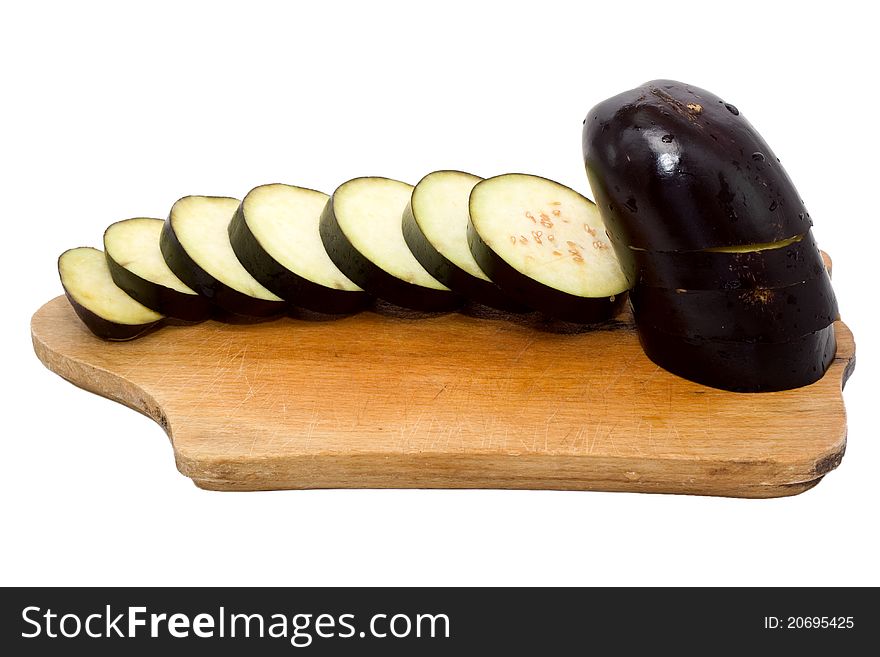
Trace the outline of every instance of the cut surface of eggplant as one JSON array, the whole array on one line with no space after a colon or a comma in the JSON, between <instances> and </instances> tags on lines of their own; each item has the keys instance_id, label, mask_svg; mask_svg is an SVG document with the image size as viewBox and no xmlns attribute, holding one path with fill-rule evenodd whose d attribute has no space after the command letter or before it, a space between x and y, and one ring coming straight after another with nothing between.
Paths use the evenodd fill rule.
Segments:
<instances>
[{"instance_id":1,"label":"cut surface of eggplant","mask_svg":"<svg viewBox=\"0 0 880 657\"><path fill-rule=\"evenodd\" d=\"M480 268L507 294L520 303L565 321L588 323L607 320L620 309L629 286L614 251L606 239L603 221L594 204L570 188L545 178L526 174L506 174L479 182L471 192L469 203L470 220L468 230L469 247Z\"/></svg>"},{"instance_id":2,"label":"cut surface of eggplant","mask_svg":"<svg viewBox=\"0 0 880 657\"><path fill-rule=\"evenodd\" d=\"M320 224L320 236L329 256L342 272L359 286L374 296L402 307L424 312L453 310L461 304L461 297L428 273L411 252L403 236L402 216L411 196L413 187L403 182L381 177L366 177L350 180L338 187L324 209Z\"/></svg>"},{"instance_id":3,"label":"cut surface of eggplant","mask_svg":"<svg viewBox=\"0 0 880 657\"><path fill-rule=\"evenodd\" d=\"M710 250L686 252L660 252L628 248L637 283L653 287L731 290L761 287L782 287L815 278L823 274L825 266L811 232L804 235L760 248L732 250Z\"/></svg>"},{"instance_id":4,"label":"cut surface of eggplant","mask_svg":"<svg viewBox=\"0 0 880 657\"><path fill-rule=\"evenodd\" d=\"M583 150L588 177L613 242L618 249L629 246L658 251L696 250L737 245L775 242L806 233L813 224L795 187L772 150L734 105L703 89L672 80L656 80L602 102L587 113L583 130Z\"/></svg>"},{"instance_id":5,"label":"cut surface of eggplant","mask_svg":"<svg viewBox=\"0 0 880 657\"><path fill-rule=\"evenodd\" d=\"M105 255L102 251L89 247L78 247L64 252L58 259L58 270L65 293L76 313L87 327L98 337L109 340L126 340L134 338L153 328L163 319L162 315L142 305L117 286L112 279Z\"/></svg>"},{"instance_id":6,"label":"cut surface of eggplant","mask_svg":"<svg viewBox=\"0 0 880 657\"><path fill-rule=\"evenodd\" d=\"M824 272L819 276L808 281L779 288L758 288L730 291L696 290L682 290L637 286L630 292L635 320L639 327L646 325L659 328L671 334L694 338L766 342L780 342L824 328L840 317L828 274Z\"/></svg>"},{"instance_id":7,"label":"cut surface of eggplant","mask_svg":"<svg viewBox=\"0 0 880 657\"><path fill-rule=\"evenodd\" d=\"M792 389L811 384L820 379L833 361L836 351L834 324L783 343L752 343L690 339L668 334L658 329L639 326L639 339L647 356L659 366L679 376L704 385L737 392L766 392Z\"/></svg>"},{"instance_id":8,"label":"cut surface of eggplant","mask_svg":"<svg viewBox=\"0 0 880 657\"><path fill-rule=\"evenodd\" d=\"M162 256L159 246L159 240L164 222L160 219L148 218L133 218L117 222L108 227L103 236L104 250L111 275L117 286L143 305L166 316L189 321L199 321L208 317L211 309L210 302L183 283L170 269Z\"/></svg>"},{"instance_id":9,"label":"cut surface of eggplant","mask_svg":"<svg viewBox=\"0 0 880 657\"><path fill-rule=\"evenodd\" d=\"M469 300L498 309L513 312L522 312L526 309L509 298L480 268L468 246L467 231L469 219L468 202L472 188L483 179L465 172L445 170L429 173L416 185L403 215L403 234L409 249L424 268L439 281Z\"/></svg>"},{"instance_id":10,"label":"cut surface of eggplant","mask_svg":"<svg viewBox=\"0 0 880 657\"><path fill-rule=\"evenodd\" d=\"M228 230L229 224L239 205L238 199L224 197L186 196L176 202L163 226L160 238L160 249L169 268L188 286L226 311L238 315L259 317L275 315L284 311L288 305L282 299L259 283L242 265L235 254L230 243Z\"/></svg>"},{"instance_id":11,"label":"cut surface of eggplant","mask_svg":"<svg viewBox=\"0 0 880 657\"><path fill-rule=\"evenodd\" d=\"M238 208L229 226L229 238L233 249L240 262L257 281L277 295L296 306L317 312L336 314L355 312L370 302L370 295L344 275L327 254L319 233L319 218L330 196L319 191L283 184L270 184L257 187L247 194Z\"/></svg>"}]
</instances>

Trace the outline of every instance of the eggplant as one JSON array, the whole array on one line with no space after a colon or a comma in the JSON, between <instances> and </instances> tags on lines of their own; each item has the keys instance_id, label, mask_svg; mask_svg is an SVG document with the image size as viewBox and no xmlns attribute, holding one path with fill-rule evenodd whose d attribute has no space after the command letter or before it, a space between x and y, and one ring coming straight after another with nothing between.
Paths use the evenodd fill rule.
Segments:
<instances>
[{"instance_id":1,"label":"eggplant","mask_svg":"<svg viewBox=\"0 0 880 657\"><path fill-rule=\"evenodd\" d=\"M79 247L63 252L58 260L58 269L63 289L75 312L91 332L102 339L114 341L131 340L158 326L163 319L163 315L146 307L131 297L114 283L105 255L101 250L88 247Z\"/></svg>"},{"instance_id":2,"label":"eggplant","mask_svg":"<svg viewBox=\"0 0 880 657\"><path fill-rule=\"evenodd\" d=\"M824 271L821 276L808 281L780 288L754 288L730 291L668 289L638 285L630 293L635 320L639 328L646 325L661 328L668 333L695 338L771 342L779 342L824 328L839 318L839 311L828 274Z\"/></svg>"},{"instance_id":3,"label":"eggplant","mask_svg":"<svg viewBox=\"0 0 880 657\"><path fill-rule=\"evenodd\" d=\"M371 300L371 296L344 275L328 256L320 238L319 227L320 218L329 196L319 191L283 184L269 184L256 187L247 194L237 209L228 228L231 246L242 265L260 284L292 305L319 313L338 314L354 313L364 308Z\"/></svg>"},{"instance_id":4,"label":"eggplant","mask_svg":"<svg viewBox=\"0 0 880 657\"><path fill-rule=\"evenodd\" d=\"M646 354L653 362L672 373L700 384L736 392L769 392L797 388L819 381L833 361L836 350L834 324L782 343L755 343L696 339L672 335L654 327L639 326L639 339Z\"/></svg>"},{"instance_id":5,"label":"eggplant","mask_svg":"<svg viewBox=\"0 0 880 657\"><path fill-rule=\"evenodd\" d=\"M608 320L622 308L629 284L605 235L603 221L593 203L570 188L548 179L526 174L505 174L479 182L472 190L469 201L468 244L477 264L502 291L519 303L561 320L579 323L590 323Z\"/></svg>"},{"instance_id":6,"label":"eggplant","mask_svg":"<svg viewBox=\"0 0 880 657\"><path fill-rule=\"evenodd\" d=\"M604 101L591 110L584 122L582 143L587 175L622 267L635 285L630 295L640 339L648 356L662 367L692 380L727 390L759 391L795 388L819 379L835 355L833 324L839 313L828 274L811 234L812 221L793 184L769 146L733 105L702 89L674 81L657 80Z\"/></svg>"},{"instance_id":7,"label":"eggplant","mask_svg":"<svg viewBox=\"0 0 880 657\"><path fill-rule=\"evenodd\" d=\"M415 186L411 198L404 211L402 227L404 238L410 250L423 267L440 282L470 301L508 312L524 312L528 309L515 302L503 293L497 285L490 280L478 265L468 246L467 230L469 221L468 202L472 188L483 179L465 172L445 170L429 173Z\"/></svg>"},{"instance_id":8,"label":"eggplant","mask_svg":"<svg viewBox=\"0 0 880 657\"><path fill-rule=\"evenodd\" d=\"M627 267L639 284L654 287L727 290L782 287L813 279L824 274L825 266L812 234L808 233L788 240L769 244L686 252L662 252L628 248L623 253L630 261Z\"/></svg>"},{"instance_id":9,"label":"eggplant","mask_svg":"<svg viewBox=\"0 0 880 657\"><path fill-rule=\"evenodd\" d=\"M320 236L330 258L347 277L369 293L394 305L417 311L428 312L451 311L461 306L462 298L426 271L409 249L403 236L402 225L402 214L410 200L413 187L403 182L381 177L363 177L347 181L337 188L323 210L319 227Z\"/></svg>"},{"instance_id":10,"label":"eggplant","mask_svg":"<svg viewBox=\"0 0 880 657\"><path fill-rule=\"evenodd\" d=\"M807 233L813 223L795 187L772 150L734 105L707 91L694 86L670 80L656 80L608 99L591 109L584 122L582 144L587 174L610 237L618 251L631 246L651 251L690 251L729 246L777 242Z\"/></svg>"},{"instance_id":11,"label":"eggplant","mask_svg":"<svg viewBox=\"0 0 880 657\"><path fill-rule=\"evenodd\" d=\"M187 196L175 202L160 234L160 250L168 266L181 281L226 312L245 317L266 317L280 314L288 308L286 302L261 284L241 265L230 244L228 226L239 205L238 199L225 197Z\"/></svg>"},{"instance_id":12,"label":"eggplant","mask_svg":"<svg viewBox=\"0 0 880 657\"><path fill-rule=\"evenodd\" d=\"M107 228L103 237L104 251L112 278L116 285L144 306L169 317L186 321L199 321L209 318L211 311L211 303L207 298L200 295L183 283L170 269L162 256L159 246L159 240L164 220L151 218L133 218L116 222Z\"/></svg>"}]
</instances>

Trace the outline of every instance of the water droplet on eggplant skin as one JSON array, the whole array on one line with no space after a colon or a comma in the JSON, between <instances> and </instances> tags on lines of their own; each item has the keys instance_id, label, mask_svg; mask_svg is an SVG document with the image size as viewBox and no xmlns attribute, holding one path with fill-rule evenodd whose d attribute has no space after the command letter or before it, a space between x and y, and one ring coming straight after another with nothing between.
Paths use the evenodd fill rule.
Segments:
<instances>
[{"instance_id":1,"label":"water droplet on eggplant skin","mask_svg":"<svg viewBox=\"0 0 880 657\"><path fill-rule=\"evenodd\" d=\"M755 161L759 162L763 162L765 160L765 156L760 152L754 152L752 155L752 159Z\"/></svg>"}]
</instances>

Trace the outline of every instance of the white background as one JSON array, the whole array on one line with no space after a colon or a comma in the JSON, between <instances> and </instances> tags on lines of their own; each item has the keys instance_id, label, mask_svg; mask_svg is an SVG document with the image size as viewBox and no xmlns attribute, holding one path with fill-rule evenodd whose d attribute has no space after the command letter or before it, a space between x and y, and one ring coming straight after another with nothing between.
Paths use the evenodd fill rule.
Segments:
<instances>
[{"instance_id":1,"label":"white background","mask_svg":"<svg viewBox=\"0 0 880 657\"><path fill-rule=\"evenodd\" d=\"M288 2L153 2L145 3L7 3L0 17L2 75L0 160L4 216L2 362L4 367L0 584L211 584L300 585L357 584L669 584L732 585L880 584L878 575L877 268L877 110L877 18L872 3L836 2L819 11L807 3L581 2ZM129 216L165 216L174 199L187 194L242 195L259 183L282 181L330 191L342 181L360 175L382 175L414 182L431 169L458 168L486 176L515 170L538 173L588 192L580 151L581 121L593 103L658 76L679 79L710 89L737 105L780 155L816 222L816 238L835 259L834 280L843 316L856 334L860 362L845 394L849 417L849 447L842 465L813 490L793 498L763 501L632 494L508 491L322 491L227 494L203 492L175 470L169 442L158 425L128 409L83 391L45 370L31 352L28 320L41 304L61 293L54 262L61 251L75 245L98 245L105 225Z\"/></svg>"}]
</instances>

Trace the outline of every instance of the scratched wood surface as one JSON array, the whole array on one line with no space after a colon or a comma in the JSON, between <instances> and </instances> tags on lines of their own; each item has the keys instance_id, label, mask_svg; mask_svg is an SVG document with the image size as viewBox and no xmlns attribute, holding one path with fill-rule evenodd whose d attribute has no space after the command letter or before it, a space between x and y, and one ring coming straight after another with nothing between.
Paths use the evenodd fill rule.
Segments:
<instances>
[{"instance_id":1,"label":"scratched wood surface","mask_svg":"<svg viewBox=\"0 0 880 657\"><path fill-rule=\"evenodd\" d=\"M846 421L841 389L854 363L854 342L848 327L837 322L838 355L825 378L809 387L780 393L735 394L690 383L661 369L645 358L628 314L601 330L569 334L536 329L526 323L454 313L414 320L370 312L334 321L310 321L287 318L253 325L235 325L209 321L196 326L168 326L128 343L107 343L90 335L62 296L45 304L32 318L32 336L36 354L47 367L78 386L130 406L154 419L170 436L178 469L203 489L248 490L344 487L516 488L659 492L752 497L788 496L809 489L840 463L846 444Z\"/></svg>"}]
</instances>

